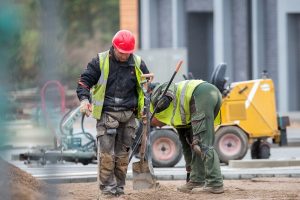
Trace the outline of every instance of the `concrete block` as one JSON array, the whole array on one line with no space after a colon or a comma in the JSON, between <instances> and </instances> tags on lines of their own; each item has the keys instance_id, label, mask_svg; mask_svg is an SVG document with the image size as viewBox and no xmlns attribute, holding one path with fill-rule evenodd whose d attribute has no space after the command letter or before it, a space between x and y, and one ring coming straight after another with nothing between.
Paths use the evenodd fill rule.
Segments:
<instances>
[{"instance_id":1,"label":"concrete block","mask_svg":"<svg viewBox=\"0 0 300 200\"><path fill-rule=\"evenodd\" d=\"M257 160L230 160L229 163L229 167L232 168L266 168L281 167L300 166L300 160L272 160L261 159Z\"/></svg>"},{"instance_id":2,"label":"concrete block","mask_svg":"<svg viewBox=\"0 0 300 200\"><path fill-rule=\"evenodd\" d=\"M259 178L266 177L273 177L276 175L272 174L258 174L255 176Z\"/></svg>"},{"instance_id":3,"label":"concrete block","mask_svg":"<svg viewBox=\"0 0 300 200\"><path fill-rule=\"evenodd\" d=\"M300 174L291 174L290 177L296 178L300 178Z\"/></svg>"},{"instance_id":4,"label":"concrete block","mask_svg":"<svg viewBox=\"0 0 300 200\"><path fill-rule=\"evenodd\" d=\"M223 179L232 180L236 180L240 179L240 174L223 174Z\"/></svg>"},{"instance_id":5,"label":"concrete block","mask_svg":"<svg viewBox=\"0 0 300 200\"><path fill-rule=\"evenodd\" d=\"M174 175L158 175L156 176L157 180L175 180L174 177Z\"/></svg>"},{"instance_id":6,"label":"concrete block","mask_svg":"<svg viewBox=\"0 0 300 200\"><path fill-rule=\"evenodd\" d=\"M256 177L256 174L241 174L240 177L240 179L251 179Z\"/></svg>"},{"instance_id":7,"label":"concrete block","mask_svg":"<svg viewBox=\"0 0 300 200\"><path fill-rule=\"evenodd\" d=\"M286 177L291 177L291 174L274 174L274 176L279 178Z\"/></svg>"}]
</instances>

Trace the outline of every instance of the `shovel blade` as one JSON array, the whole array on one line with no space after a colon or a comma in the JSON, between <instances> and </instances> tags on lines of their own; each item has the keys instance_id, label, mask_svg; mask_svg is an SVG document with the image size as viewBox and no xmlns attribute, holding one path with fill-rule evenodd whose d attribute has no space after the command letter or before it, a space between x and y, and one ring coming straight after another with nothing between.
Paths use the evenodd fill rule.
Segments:
<instances>
[{"instance_id":1,"label":"shovel blade","mask_svg":"<svg viewBox=\"0 0 300 200\"><path fill-rule=\"evenodd\" d=\"M133 163L132 167L133 173L133 189L136 190L148 189L155 188L156 186L156 181L155 177L150 171L149 166L147 162L142 162L141 161Z\"/></svg>"}]
</instances>

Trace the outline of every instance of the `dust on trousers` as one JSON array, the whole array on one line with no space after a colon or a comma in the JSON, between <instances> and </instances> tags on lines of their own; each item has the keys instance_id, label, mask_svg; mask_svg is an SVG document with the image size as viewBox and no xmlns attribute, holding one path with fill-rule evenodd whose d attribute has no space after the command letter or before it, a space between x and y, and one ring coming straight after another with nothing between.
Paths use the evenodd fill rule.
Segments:
<instances>
[{"instance_id":1,"label":"dust on trousers","mask_svg":"<svg viewBox=\"0 0 300 200\"><path fill-rule=\"evenodd\" d=\"M98 164L98 181L100 190L112 190L115 188L122 188L125 186L125 182L129 160L129 153L137 127L137 124L135 120L135 116L132 111L119 111L117 112L104 112L101 116L100 120L97 120L97 130Z\"/></svg>"}]
</instances>

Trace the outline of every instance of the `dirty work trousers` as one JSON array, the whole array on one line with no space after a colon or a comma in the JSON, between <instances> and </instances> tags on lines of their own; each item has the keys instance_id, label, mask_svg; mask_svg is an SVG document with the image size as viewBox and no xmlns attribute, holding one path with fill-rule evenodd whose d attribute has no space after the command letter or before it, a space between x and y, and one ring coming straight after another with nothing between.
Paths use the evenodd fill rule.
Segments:
<instances>
[{"instance_id":1,"label":"dirty work trousers","mask_svg":"<svg viewBox=\"0 0 300 200\"><path fill-rule=\"evenodd\" d=\"M214 129L214 119L217 115L220 108L221 103L222 99L221 95L219 91L216 87L211 84L205 82L196 87L193 93L191 103L190 101L191 124L191 128L183 128L177 129L179 134L180 139L182 144L184 157L186 162L186 168L191 169L190 174L190 181L193 182L205 183L208 186L223 186L223 179L221 174L219 157L217 153L213 147L214 143L215 134ZM202 152L201 156L195 153L191 148L190 144L192 143L193 139L197 139L200 141L199 144Z\"/></svg>"},{"instance_id":2,"label":"dirty work trousers","mask_svg":"<svg viewBox=\"0 0 300 200\"><path fill-rule=\"evenodd\" d=\"M97 120L97 127L98 167L98 177L99 189L104 192L109 192L114 193L118 188L123 189L125 185L125 180L128 166L129 162L129 150L130 150L137 125L135 120L135 116L132 111L120 111L116 112L106 112L102 113L100 120Z\"/></svg>"}]
</instances>

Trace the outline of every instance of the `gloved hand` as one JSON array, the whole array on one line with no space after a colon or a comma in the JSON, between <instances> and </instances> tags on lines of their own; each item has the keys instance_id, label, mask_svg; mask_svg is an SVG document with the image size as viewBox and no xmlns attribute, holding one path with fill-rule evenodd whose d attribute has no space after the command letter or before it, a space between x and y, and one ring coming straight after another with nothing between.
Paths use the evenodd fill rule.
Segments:
<instances>
[{"instance_id":1,"label":"gloved hand","mask_svg":"<svg viewBox=\"0 0 300 200\"><path fill-rule=\"evenodd\" d=\"M200 140L198 135L194 136L193 135L192 148L195 152L197 154L201 156L202 156L202 151L200 147Z\"/></svg>"},{"instance_id":2,"label":"gloved hand","mask_svg":"<svg viewBox=\"0 0 300 200\"><path fill-rule=\"evenodd\" d=\"M163 96L157 103L157 105L156 103L157 108L156 112L158 113L166 109L169 105L172 100L172 98L168 96Z\"/></svg>"},{"instance_id":3,"label":"gloved hand","mask_svg":"<svg viewBox=\"0 0 300 200\"><path fill-rule=\"evenodd\" d=\"M151 122L151 126L157 127L161 127L166 125L166 124L160 121L155 117L153 117Z\"/></svg>"},{"instance_id":4,"label":"gloved hand","mask_svg":"<svg viewBox=\"0 0 300 200\"><path fill-rule=\"evenodd\" d=\"M81 113L87 115L85 116L89 117L92 111L92 107L88 100L86 99L85 99L81 101L80 106L80 111Z\"/></svg>"}]
</instances>

